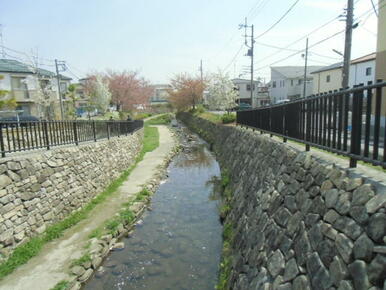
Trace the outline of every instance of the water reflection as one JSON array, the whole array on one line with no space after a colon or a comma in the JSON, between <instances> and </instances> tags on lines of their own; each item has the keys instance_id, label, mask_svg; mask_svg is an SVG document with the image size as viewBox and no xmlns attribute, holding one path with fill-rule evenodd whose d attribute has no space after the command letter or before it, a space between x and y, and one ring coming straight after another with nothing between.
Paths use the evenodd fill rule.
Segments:
<instances>
[{"instance_id":1,"label":"water reflection","mask_svg":"<svg viewBox=\"0 0 386 290\"><path fill-rule=\"evenodd\" d=\"M181 153L174 158L168 169L170 178L160 186L152 201L152 211L145 214L142 225L137 227L132 237L125 239L125 249L113 252L103 264L103 271L98 273L84 288L90 289L214 289L217 279L222 244L221 235L222 229L218 216L218 203L212 194L214 187L213 176L219 176L219 166L211 154L201 142L190 142Z\"/></svg>"},{"instance_id":2,"label":"water reflection","mask_svg":"<svg viewBox=\"0 0 386 290\"><path fill-rule=\"evenodd\" d=\"M214 158L209 154L205 144L199 144L193 147L185 147L184 150L184 154L185 154L184 158L177 159L175 166L180 167L196 167L200 168L205 167L209 167L213 166L213 163L216 162Z\"/></svg>"}]
</instances>

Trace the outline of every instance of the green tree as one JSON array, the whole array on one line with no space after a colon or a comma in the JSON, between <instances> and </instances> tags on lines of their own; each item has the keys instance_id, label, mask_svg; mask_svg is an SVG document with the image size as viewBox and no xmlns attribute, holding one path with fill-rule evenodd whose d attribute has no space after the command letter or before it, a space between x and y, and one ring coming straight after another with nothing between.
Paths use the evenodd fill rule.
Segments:
<instances>
[{"instance_id":1,"label":"green tree","mask_svg":"<svg viewBox=\"0 0 386 290\"><path fill-rule=\"evenodd\" d=\"M9 91L5 90L0 90L0 109L15 109L17 105L15 98L13 96L9 96ZM4 78L4 76L0 75L0 80Z\"/></svg>"},{"instance_id":2,"label":"green tree","mask_svg":"<svg viewBox=\"0 0 386 290\"><path fill-rule=\"evenodd\" d=\"M78 99L76 93L76 88L77 88L76 84L70 84L68 88L68 90L66 94L66 99L68 99L68 104L66 112L67 116L71 119L76 119L76 102Z\"/></svg>"}]
</instances>

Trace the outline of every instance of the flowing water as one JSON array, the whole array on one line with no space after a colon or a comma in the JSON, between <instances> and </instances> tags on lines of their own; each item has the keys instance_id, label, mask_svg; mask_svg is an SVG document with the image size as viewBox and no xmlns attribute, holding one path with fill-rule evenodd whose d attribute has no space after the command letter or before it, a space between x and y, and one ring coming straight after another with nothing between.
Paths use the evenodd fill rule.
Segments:
<instances>
[{"instance_id":1,"label":"flowing water","mask_svg":"<svg viewBox=\"0 0 386 290\"><path fill-rule=\"evenodd\" d=\"M125 249L112 252L103 264L103 268L85 285L84 289L155 289L159 290L174 289L213 289L217 282L222 244L221 234L222 230L218 215L218 201L213 196L213 183L209 181L220 175L219 165L203 143L195 136L196 141L190 142L188 146L176 156L168 167L168 179L162 183L152 199L151 206L152 210L144 214L142 223L138 226L130 237L123 240L125 244Z\"/></svg>"}]
</instances>

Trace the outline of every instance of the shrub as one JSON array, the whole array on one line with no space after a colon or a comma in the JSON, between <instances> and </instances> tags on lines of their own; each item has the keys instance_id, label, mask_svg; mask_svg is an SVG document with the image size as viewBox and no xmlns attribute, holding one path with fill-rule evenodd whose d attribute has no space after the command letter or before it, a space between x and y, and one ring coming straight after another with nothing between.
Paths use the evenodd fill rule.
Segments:
<instances>
[{"instance_id":1,"label":"shrub","mask_svg":"<svg viewBox=\"0 0 386 290\"><path fill-rule=\"evenodd\" d=\"M222 123L225 124L232 123L236 121L236 116L233 114L225 113L227 114L223 114L221 118L222 119Z\"/></svg>"}]
</instances>

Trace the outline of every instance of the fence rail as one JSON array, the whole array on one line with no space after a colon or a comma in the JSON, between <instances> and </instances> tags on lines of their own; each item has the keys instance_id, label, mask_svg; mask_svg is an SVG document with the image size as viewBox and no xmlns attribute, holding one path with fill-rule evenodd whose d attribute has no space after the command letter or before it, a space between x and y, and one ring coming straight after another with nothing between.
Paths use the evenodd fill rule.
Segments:
<instances>
[{"instance_id":1,"label":"fence rail","mask_svg":"<svg viewBox=\"0 0 386 290\"><path fill-rule=\"evenodd\" d=\"M27 121L13 122L6 121L0 122L0 146L1 156L4 157L8 153L37 149L44 148L48 150L54 146L70 144L78 144L82 142L93 141L114 137L124 136L130 134L143 127L143 120L137 120L135 121L41 121L29 122Z\"/></svg>"},{"instance_id":2,"label":"fence rail","mask_svg":"<svg viewBox=\"0 0 386 290\"><path fill-rule=\"evenodd\" d=\"M288 139L304 143L308 152L312 146L350 157L350 167L356 167L358 159L386 169L386 97L381 94L385 91L386 83L380 80L373 85L370 81L366 86L362 84L349 89L314 95L283 104L237 112L237 123L264 132L283 137L284 143Z\"/></svg>"}]
</instances>

